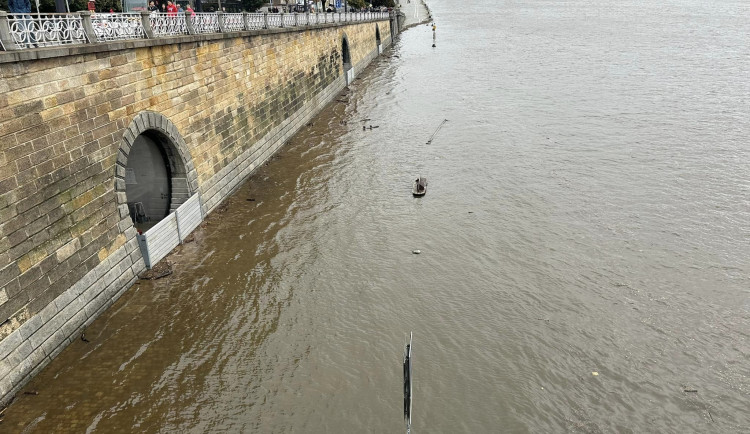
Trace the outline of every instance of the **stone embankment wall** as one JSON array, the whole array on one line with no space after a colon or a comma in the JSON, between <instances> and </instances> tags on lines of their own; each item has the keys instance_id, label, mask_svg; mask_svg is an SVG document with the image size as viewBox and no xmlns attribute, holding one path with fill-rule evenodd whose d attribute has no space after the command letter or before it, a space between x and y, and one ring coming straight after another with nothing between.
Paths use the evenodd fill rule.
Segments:
<instances>
[{"instance_id":1,"label":"stone embankment wall","mask_svg":"<svg viewBox=\"0 0 750 434\"><path fill-rule=\"evenodd\" d=\"M212 35L200 35L34 50L21 53L0 53L0 324L0 405L10 398L128 288L145 268L125 198L125 171L129 150L138 134L149 134L166 148L173 174L173 194L189 195L200 192L204 215L216 207L259 165L264 162L346 86L341 46L346 40L355 74L378 55L377 37L384 47L391 43L391 22L384 20L340 25L322 25L304 29L279 29Z\"/></svg>"}]
</instances>

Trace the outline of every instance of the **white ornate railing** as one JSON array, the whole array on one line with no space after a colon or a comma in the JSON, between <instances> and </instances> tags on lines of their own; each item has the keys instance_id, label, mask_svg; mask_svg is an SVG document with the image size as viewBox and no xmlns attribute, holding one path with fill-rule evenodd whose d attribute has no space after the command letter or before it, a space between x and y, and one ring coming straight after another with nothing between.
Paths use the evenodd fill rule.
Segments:
<instances>
[{"instance_id":1,"label":"white ornate railing","mask_svg":"<svg viewBox=\"0 0 750 434\"><path fill-rule=\"evenodd\" d=\"M268 28L277 28L282 27L282 23L281 14L268 14L267 16L267 20Z\"/></svg>"},{"instance_id":2,"label":"white ornate railing","mask_svg":"<svg viewBox=\"0 0 750 434\"><path fill-rule=\"evenodd\" d=\"M235 32L245 30L244 17L242 13L222 13L223 27L225 32Z\"/></svg>"},{"instance_id":3,"label":"white ornate railing","mask_svg":"<svg viewBox=\"0 0 750 434\"><path fill-rule=\"evenodd\" d=\"M197 13L192 19L193 27L196 33L219 33L219 26L218 15L214 13Z\"/></svg>"},{"instance_id":4,"label":"white ornate railing","mask_svg":"<svg viewBox=\"0 0 750 434\"><path fill-rule=\"evenodd\" d=\"M91 19L93 28L98 40L105 41L146 38L146 34L143 28L140 13L107 13L103 14L92 14Z\"/></svg>"},{"instance_id":5,"label":"white ornate railing","mask_svg":"<svg viewBox=\"0 0 750 434\"><path fill-rule=\"evenodd\" d=\"M5 28L9 30L5 33L0 30L0 49L5 50L21 49L70 44L83 44L95 41L109 41L170 36L194 33L208 33L231 32L287 27L297 27L330 23L356 22L368 20L385 20L390 18L389 12L297 14L237 13L198 13L190 18L191 26L187 25L186 16L167 13L102 13L92 14L88 12L65 14L10 14L0 11L0 29Z\"/></svg>"},{"instance_id":6,"label":"white ornate railing","mask_svg":"<svg viewBox=\"0 0 750 434\"><path fill-rule=\"evenodd\" d=\"M283 14L282 23L283 21L283 27L293 27L297 25L296 22L296 14Z\"/></svg>"},{"instance_id":7,"label":"white ornate railing","mask_svg":"<svg viewBox=\"0 0 750 434\"><path fill-rule=\"evenodd\" d=\"M247 13L246 16L245 25L247 30L254 30L261 29L265 28L265 14L261 13Z\"/></svg>"},{"instance_id":8,"label":"white ornate railing","mask_svg":"<svg viewBox=\"0 0 750 434\"><path fill-rule=\"evenodd\" d=\"M155 36L170 36L184 34L188 34L188 31L185 19L185 15L181 14L178 15L170 13L153 13L148 16L149 18L152 30Z\"/></svg>"},{"instance_id":9,"label":"white ornate railing","mask_svg":"<svg viewBox=\"0 0 750 434\"><path fill-rule=\"evenodd\" d=\"M83 22L81 16L77 14L44 14L8 14L10 34L13 43L19 48L29 48L69 44L79 44L88 42L83 27Z\"/></svg>"}]
</instances>

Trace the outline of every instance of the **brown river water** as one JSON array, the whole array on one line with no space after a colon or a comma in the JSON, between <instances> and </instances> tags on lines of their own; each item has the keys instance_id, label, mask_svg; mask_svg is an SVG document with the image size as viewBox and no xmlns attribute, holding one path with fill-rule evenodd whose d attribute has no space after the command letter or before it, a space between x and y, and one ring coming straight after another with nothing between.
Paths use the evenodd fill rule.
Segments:
<instances>
[{"instance_id":1,"label":"brown river water","mask_svg":"<svg viewBox=\"0 0 750 434\"><path fill-rule=\"evenodd\" d=\"M160 281L141 281L86 330L88 342L76 341L20 393L0 424L0 432L403 433L401 356L408 331L414 332L414 384L413 433L631 432L635 433L750 432L750 4L744 1L526 0L460 3L438 0L429 1L437 25L435 49L430 26L412 27L341 96L242 186L196 233L196 239L169 257L176 272ZM425 198L411 197L412 180L421 174L430 180Z\"/></svg>"}]
</instances>

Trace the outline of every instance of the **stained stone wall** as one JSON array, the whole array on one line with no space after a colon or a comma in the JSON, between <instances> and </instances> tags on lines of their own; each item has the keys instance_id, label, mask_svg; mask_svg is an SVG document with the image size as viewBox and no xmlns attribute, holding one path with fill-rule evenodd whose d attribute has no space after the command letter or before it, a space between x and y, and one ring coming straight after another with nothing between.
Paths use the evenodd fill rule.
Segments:
<instances>
[{"instance_id":1,"label":"stained stone wall","mask_svg":"<svg viewBox=\"0 0 750 434\"><path fill-rule=\"evenodd\" d=\"M391 43L390 23L386 20L343 25L329 24L303 29L277 29L227 34L199 35L0 53L0 404L4 403L78 335L81 329L93 320L135 282L144 265L127 208L124 182L128 154L137 134L147 133L163 142L176 175L173 179L173 202L200 191L205 215L215 208L259 165L266 161L285 141L324 107L345 85L341 52L342 38L347 38L355 73L359 73L377 54L376 25L384 48Z\"/></svg>"}]
</instances>

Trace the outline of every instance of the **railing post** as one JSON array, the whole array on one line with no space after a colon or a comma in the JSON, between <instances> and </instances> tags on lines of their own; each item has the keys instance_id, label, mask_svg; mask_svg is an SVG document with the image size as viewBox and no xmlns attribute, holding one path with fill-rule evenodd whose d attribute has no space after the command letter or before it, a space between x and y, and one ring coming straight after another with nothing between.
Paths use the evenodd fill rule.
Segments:
<instances>
[{"instance_id":1,"label":"railing post","mask_svg":"<svg viewBox=\"0 0 750 434\"><path fill-rule=\"evenodd\" d=\"M147 38L151 39L155 38L153 30L151 25L150 18L150 11L141 11L141 21L144 32Z\"/></svg>"},{"instance_id":2,"label":"railing post","mask_svg":"<svg viewBox=\"0 0 750 434\"><path fill-rule=\"evenodd\" d=\"M91 17L91 11L81 11L78 12L82 19L82 26L87 38L90 43L95 43L99 42L97 37L94 31L92 22Z\"/></svg>"},{"instance_id":3,"label":"railing post","mask_svg":"<svg viewBox=\"0 0 750 434\"><path fill-rule=\"evenodd\" d=\"M192 35L198 33L195 31L195 27L194 27L192 14L189 13L185 13L185 20L188 33Z\"/></svg>"},{"instance_id":4,"label":"railing post","mask_svg":"<svg viewBox=\"0 0 750 434\"><path fill-rule=\"evenodd\" d=\"M250 30L250 26L248 24L248 13L243 11L242 13L243 17L243 30Z\"/></svg>"},{"instance_id":5,"label":"railing post","mask_svg":"<svg viewBox=\"0 0 750 434\"><path fill-rule=\"evenodd\" d=\"M283 13L279 13L280 19L280 27L284 28L284 15L286 15L282 12Z\"/></svg>"},{"instance_id":6,"label":"railing post","mask_svg":"<svg viewBox=\"0 0 750 434\"><path fill-rule=\"evenodd\" d=\"M0 11L0 47L2 47L4 51L18 50L12 38L10 31L10 26L8 14L4 11Z\"/></svg>"},{"instance_id":7,"label":"railing post","mask_svg":"<svg viewBox=\"0 0 750 434\"><path fill-rule=\"evenodd\" d=\"M225 30L225 26L223 16L223 12L219 11L217 13L216 11L219 29L219 32L223 33L227 32Z\"/></svg>"},{"instance_id":8,"label":"railing post","mask_svg":"<svg viewBox=\"0 0 750 434\"><path fill-rule=\"evenodd\" d=\"M268 21L268 13L264 13L264 29L268 29L269 28Z\"/></svg>"}]
</instances>

